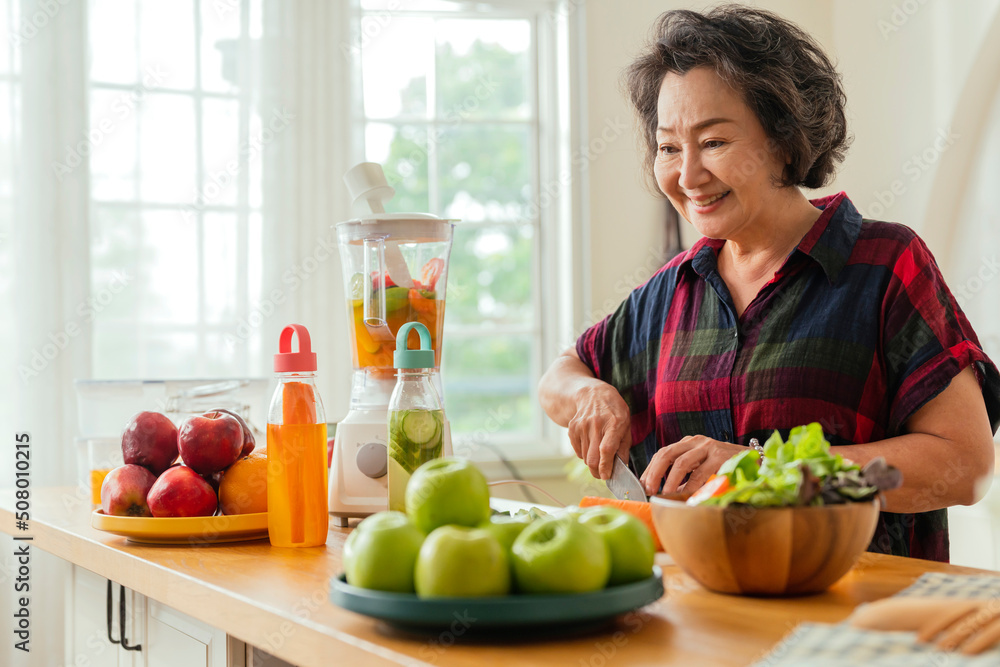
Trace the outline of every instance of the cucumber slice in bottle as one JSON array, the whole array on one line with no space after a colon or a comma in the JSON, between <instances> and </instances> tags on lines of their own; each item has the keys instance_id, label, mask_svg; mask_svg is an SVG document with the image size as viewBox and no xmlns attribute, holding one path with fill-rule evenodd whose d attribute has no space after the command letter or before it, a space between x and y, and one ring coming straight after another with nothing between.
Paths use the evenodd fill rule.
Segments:
<instances>
[{"instance_id":1,"label":"cucumber slice in bottle","mask_svg":"<svg viewBox=\"0 0 1000 667\"><path fill-rule=\"evenodd\" d=\"M387 465L389 469L388 482L389 487L388 492L389 502L388 506L390 510L405 512L405 492L406 486L411 476L412 471L407 464L405 465L396 460L394 455L390 455Z\"/></svg>"},{"instance_id":2,"label":"cucumber slice in bottle","mask_svg":"<svg viewBox=\"0 0 1000 667\"><path fill-rule=\"evenodd\" d=\"M393 460L402 470L406 472L407 476L413 473L419 465L420 462L413 460L413 457L409 456L398 448L394 447L389 450L389 459ZM405 492L405 483L403 486Z\"/></svg>"},{"instance_id":3,"label":"cucumber slice in bottle","mask_svg":"<svg viewBox=\"0 0 1000 667\"><path fill-rule=\"evenodd\" d=\"M432 411L420 411L416 410L407 412L403 417L401 426L404 435L409 441L415 445L423 445L429 443L437 434L439 427L438 423Z\"/></svg>"},{"instance_id":4,"label":"cucumber slice in bottle","mask_svg":"<svg viewBox=\"0 0 1000 667\"><path fill-rule=\"evenodd\" d=\"M429 450L440 450L441 438L441 428L439 422L433 436L426 442L420 445L422 451L421 456L427 458Z\"/></svg>"}]
</instances>

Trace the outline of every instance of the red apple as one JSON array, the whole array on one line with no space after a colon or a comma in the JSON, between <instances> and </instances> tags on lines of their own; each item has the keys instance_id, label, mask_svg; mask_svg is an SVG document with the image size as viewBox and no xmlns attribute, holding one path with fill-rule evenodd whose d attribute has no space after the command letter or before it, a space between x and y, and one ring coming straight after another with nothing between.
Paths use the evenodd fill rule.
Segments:
<instances>
[{"instance_id":1,"label":"red apple","mask_svg":"<svg viewBox=\"0 0 1000 667\"><path fill-rule=\"evenodd\" d=\"M252 429L242 417L238 413L225 409L213 409L202 416L212 416L217 419L220 413L229 415L239 421L243 430L243 448L240 454L240 458L248 455L254 450L255 444L255 437Z\"/></svg>"},{"instance_id":2,"label":"red apple","mask_svg":"<svg viewBox=\"0 0 1000 667\"><path fill-rule=\"evenodd\" d=\"M180 517L211 516L215 513L218 503L216 494L209 483L194 470L186 466L178 466L169 469L156 479L147 496L149 507L153 517Z\"/></svg>"},{"instance_id":3,"label":"red apple","mask_svg":"<svg viewBox=\"0 0 1000 667\"><path fill-rule=\"evenodd\" d=\"M156 477L145 467L133 464L127 464L111 470L106 476L101 486L101 501L102 509L105 515L122 516L147 517L152 516L150 508L147 502L147 495L156 481Z\"/></svg>"},{"instance_id":4,"label":"red apple","mask_svg":"<svg viewBox=\"0 0 1000 667\"><path fill-rule=\"evenodd\" d=\"M215 412L211 412L204 415L190 417L183 422L178 431L178 445L181 457L185 464L201 475L210 475L225 469L239 458L244 442L244 433L239 421L228 414Z\"/></svg>"},{"instance_id":5,"label":"red apple","mask_svg":"<svg viewBox=\"0 0 1000 667\"><path fill-rule=\"evenodd\" d=\"M145 467L157 477L171 465L178 455L178 431L173 422L166 416L157 412L143 411L132 417L124 428L121 441L124 460L125 464L137 464Z\"/></svg>"},{"instance_id":6,"label":"red apple","mask_svg":"<svg viewBox=\"0 0 1000 667\"><path fill-rule=\"evenodd\" d=\"M217 493L218 493L219 487L221 480L222 476L225 471L222 471L208 475L202 476Z\"/></svg>"}]
</instances>

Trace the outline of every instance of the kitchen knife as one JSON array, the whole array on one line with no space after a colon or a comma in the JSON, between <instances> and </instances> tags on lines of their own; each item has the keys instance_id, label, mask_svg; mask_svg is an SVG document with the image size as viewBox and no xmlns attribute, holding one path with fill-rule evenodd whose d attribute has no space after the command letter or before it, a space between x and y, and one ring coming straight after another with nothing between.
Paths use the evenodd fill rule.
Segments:
<instances>
[{"instance_id":1,"label":"kitchen knife","mask_svg":"<svg viewBox=\"0 0 1000 667\"><path fill-rule=\"evenodd\" d=\"M648 500L641 482L619 456L615 455L612 475L606 482L608 488L616 498L623 500L631 500L643 502Z\"/></svg>"}]
</instances>

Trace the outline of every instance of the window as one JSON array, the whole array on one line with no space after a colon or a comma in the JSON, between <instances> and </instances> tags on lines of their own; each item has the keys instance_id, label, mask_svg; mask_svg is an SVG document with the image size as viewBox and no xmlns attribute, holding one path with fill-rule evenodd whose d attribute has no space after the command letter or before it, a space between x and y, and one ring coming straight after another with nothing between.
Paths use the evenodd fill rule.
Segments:
<instances>
[{"instance_id":1,"label":"window","mask_svg":"<svg viewBox=\"0 0 1000 667\"><path fill-rule=\"evenodd\" d=\"M556 222L557 206L540 206L541 182L557 182L548 171L551 156L540 154L555 131L555 91L541 96L539 80L557 67L551 51L555 28L553 5L545 3L491 5L445 2L392 2L363 0L358 21L363 107L357 110L365 139L365 159L382 164L397 196L386 207L393 212L426 212L457 220L450 262L442 368L446 410L456 436L503 444L506 451L521 453L515 443L539 442L544 421L535 390L543 365L542 349L555 346L543 304L554 298L555 288L541 281L543 262Z\"/></svg>"},{"instance_id":2,"label":"window","mask_svg":"<svg viewBox=\"0 0 1000 667\"><path fill-rule=\"evenodd\" d=\"M91 173L91 282L95 378L235 376L263 371L260 336L250 327L246 339L239 337L237 323L246 321L250 305L259 301L261 289L261 180L260 137L269 118L261 118L251 70L252 45L261 34L261 0L174 0L169 2L93 0L90 5L89 134L86 141ZM80 155L67 154L67 169L80 162Z\"/></svg>"},{"instance_id":3,"label":"window","mask_svg":"<svg viewBox=\"0 0 1000 667\"><path fill-rule=\"evenodd\" d=\"M399 2L275 3L260 0L92 0L61 5L62 19L52 22L21 52L8 36L0 47L0 340L16 351L12 376L50 347L54 354L14 391L37 415L53 409L37 396L51 397L61 410L51 440L73 434L74 401L61 393L77 378L189 378L269 374L276 334L286 317L311 317L324 347L319 368L331 418L345 412L350 357L337 355L347 337L336 260L324 237L333 223L351 217L342 172L352 163L366 158L384 163L398 191L394 210L426 211L462 220L455 233L449 287L444 358L446 403L456 436L487 437L512 456L542 453L537 443L556 431L543 418L534 392L540 372L565 342L551 325L568 302L554 297L574 283L549 279L560 255L553 237L569 230L555 165L569 163L564 112L565 80L556 81L559 25L550 2L455 3ZM21 58L25 72L44 71L51 61L80 65L58 68L58 84L20 87ZM0 27L5 37L18 32L20 2L0 0ZM46 224L12 224L16 204L45 200L55 185L50 207L33 206L28 219ZM272 146L266 139L286 104L297 116ZM259 308L278 290L284 300L267 322L254 325ZM35 158L30 172L15 170L17 146ZM73 344L59 347L49 338L73 325ZM358 49L347 48L351 25L359 29ZM18 132L20 107L33 122ZM348 81L348 70L356 65L359 79ZM32 328L22 318L30 309Z\"/></svg>"}]
</instances>

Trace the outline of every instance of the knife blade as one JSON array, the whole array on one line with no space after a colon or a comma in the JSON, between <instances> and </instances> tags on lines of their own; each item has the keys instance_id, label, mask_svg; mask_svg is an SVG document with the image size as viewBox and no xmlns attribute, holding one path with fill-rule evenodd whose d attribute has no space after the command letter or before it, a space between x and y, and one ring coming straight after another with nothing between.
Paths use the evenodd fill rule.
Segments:
<instances>
[{"instance_id":1,"label":"knife blade","mask_svg":"<svg viewBox=\"0 0 1000 667\"><path fill-rule=\"evenodd\" d=\"M615 497L622 500L632 500L644 502L648 500L641 482L619 456L615 454L612 475L606 482L608 488Z\"/></svg>"}]
</instances>

